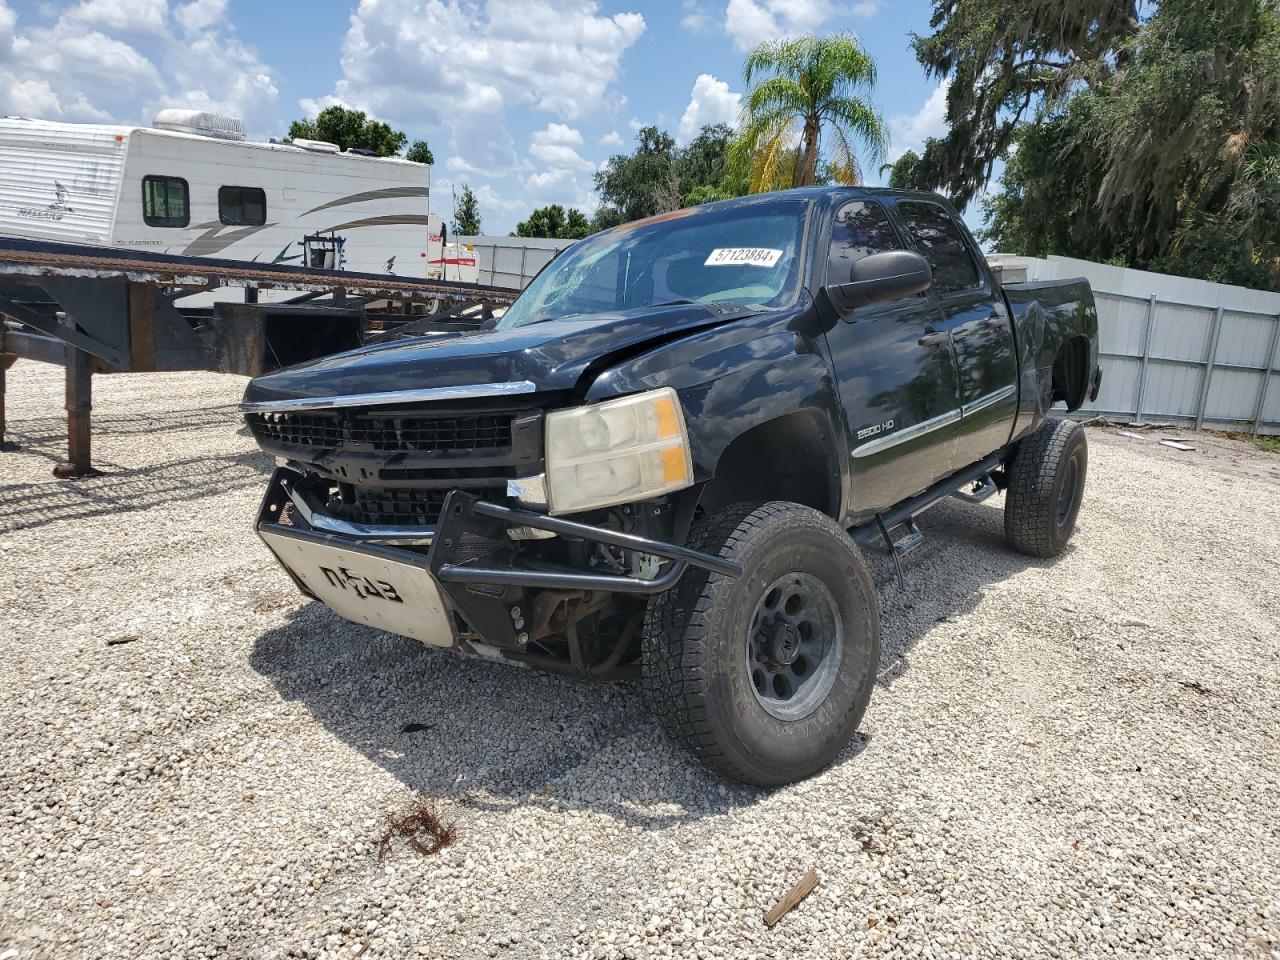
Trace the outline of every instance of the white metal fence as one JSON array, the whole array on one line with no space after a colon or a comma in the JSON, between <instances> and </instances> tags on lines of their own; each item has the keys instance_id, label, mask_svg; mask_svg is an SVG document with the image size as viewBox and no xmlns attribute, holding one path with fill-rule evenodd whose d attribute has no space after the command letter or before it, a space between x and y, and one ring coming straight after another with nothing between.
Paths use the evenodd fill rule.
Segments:
<instances>
[{"instance_id":1,"label":"white metal fence","mask_svg":"<svg viewBox=\"0 0 1280 960\"><path fill-rule=\"evenodd\" d=\"M1085 277L1091 281L1099 313L1101 362L1104 372L1100 396L1082 412L1141 421L1177 422L1220 429L1269 434L1280 433L1280 299L1278 294L1058 257L1046 260L996 255L990 259L1005 282Z\"/></svg>"},{"instance_id":2,"label":"white metal fence","mask_svg":"<svg viewBox=\"0 0 1280 960\"><path fill-rule=\"evenodd\" d=\"M561 250L576 241L570 240L491 236L459 236L452 238L457 242L472 244L476 254L480 283L516 289L521 289Z\"/></svg>"}]
</instances>

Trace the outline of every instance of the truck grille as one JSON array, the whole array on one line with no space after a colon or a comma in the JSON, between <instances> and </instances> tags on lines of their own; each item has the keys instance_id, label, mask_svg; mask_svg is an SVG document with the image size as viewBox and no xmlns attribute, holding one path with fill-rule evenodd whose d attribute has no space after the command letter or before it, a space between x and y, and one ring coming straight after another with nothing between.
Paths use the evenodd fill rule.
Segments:
<instances>
[{"instance_id":1,"label":"truck grille","mask_svg":"<svg viewBox=\"0 0 1280 960\"><path fill-rule=\"evenodd\" d=\"M379 452L439 452L504 449L512 446L512 425L515 415L509 412L454 414L335 412L277 412L248 414L247 421L256 438L266 444L308 447L317 450L332 450L346 445Z\"/></svg>"},{"instance_id":2,"label":"truck grille","mask_svg":"<svg viewBox=\"0 0 1280 960\"><path fill-rule=\"evenodd\" d=\"M439 521L444 501L450 490L443 488L378 488L358 487L354 489L356 519L361 523L375 525L415 526L433 526ZM481 498L501 500L505 495L505 487L477 487L468 490Z\"/></svg>"},{"instance_id":3,"label":"truck grille","mask_svg":"<svg viewBox=\"0 0 1280 960\"><path fill-rule=\"evenodd\" d=\"M447 495L456 488L488 500L504 501L509 479L537 474L543 470L542 447L543 409L536 398L521 403L480 401L465 407L424 405L401 408L352 408L250 413L245 418L256 440L267 453L290 461L310 477L315 503L335 518L373 526L432 527L438 524Z\"/></svg>"}]
</instances>

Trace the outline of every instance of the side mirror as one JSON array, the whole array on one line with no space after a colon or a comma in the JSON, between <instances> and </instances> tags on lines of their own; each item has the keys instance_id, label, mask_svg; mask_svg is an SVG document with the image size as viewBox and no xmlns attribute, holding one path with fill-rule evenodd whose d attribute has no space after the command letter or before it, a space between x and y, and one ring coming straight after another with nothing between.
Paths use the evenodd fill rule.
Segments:
<instances>
[{"instance_id":1,"label":"side mirror","mask_svg":"<svg viewBox=\"0 0 1280 960\"><path fill-rule=\"evenodd\" d=\"M826 289L835 306L843 313L849 313L861 306L909 297L927 290L932 283L932 270L927 260L919 254L911 251L889 251L868 256L852 264L850 282L829 285Z\"/></svg>"}]
</instances>

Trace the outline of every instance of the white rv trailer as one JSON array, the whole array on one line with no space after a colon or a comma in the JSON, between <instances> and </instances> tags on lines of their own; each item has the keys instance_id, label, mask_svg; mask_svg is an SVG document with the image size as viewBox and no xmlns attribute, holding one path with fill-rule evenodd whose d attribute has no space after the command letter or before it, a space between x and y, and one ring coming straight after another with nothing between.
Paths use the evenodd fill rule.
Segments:
<instances>
[{"instance_id":1,"label":"white rv trailer","mask_svg":"<svg viewBox=\"0 0 1280 960\"><path fill-rule=\"evenodd\" d=\"M442 220L429 212L430 166L395 158L382 158L341 151L333 144L300 140L289 143L246 142L238 119L185 110L162 110L152 127L65 123L15 117L0 118L0 235L222 259L295 264L363 272L477 282L474 255L463 246L443 243Z\"/></svg>"}]
</instances>

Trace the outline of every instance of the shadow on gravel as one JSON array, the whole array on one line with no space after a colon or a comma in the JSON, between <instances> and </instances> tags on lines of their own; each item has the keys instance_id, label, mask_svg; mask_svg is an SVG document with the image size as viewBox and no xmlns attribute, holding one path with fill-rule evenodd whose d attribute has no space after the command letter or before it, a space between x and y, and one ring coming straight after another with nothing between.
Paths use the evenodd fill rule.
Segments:
<instances>
[{"instance_id":1,"label":"shadow on gravel","mask_svg":"<svg viewBox=\"0 0 1280 960\"><path fill-rule=\"evenodd\" d=\"M290 622L260 635L250 656L253 669L272 681L283 698L301 702L331 734L395 776L407 789L449 798L465 806L493 810L532 805L588 809L647 830L716 815L759 800L766 792L729 783L708 773L673 746L644 705L638 683L593 684L495 663L463 660L451 654L342 620L313 602L292 612ZM870 556L882 603L883 644L879 683L882 692L909 669L912 650L939 622L961 618L976 606L985 587L1039 563L1011 552L1004 543L1001 511L956 502L941 505L922 519L928 540L905 563L908 591L898 591L888 557ZM872 743L860 734L836 763L851 763Z\"/></svg>"},{"instance_id":2,"label":"shadow on gravel","mask_svg":"<svg viewBox=\"0 0 1280 960\"><path fill-rule=\"evenodd\" d=\"M237 404L222 405L146 413L102 414L95 412L92 416L92 425L95 436L126 436L157 433L178 433L224 426L237 428L243 425ZM7 438L30 452L51 446L61 453L65 453L67 419L63 416L9 420L6 426Z\"/></svg>"},{"instance_id":3,"label":"shadow on gravel","mask_svg":"<svg viewBox=\"0 0 1280 960\"><path fill-rule=\"evenodd\" d=\"M103 475L73 480L49 480L36 483L0 484L0 533L40 527L57 522L175 505L248 487L262 487L272 467L271 459L256 450L231 456L195 457L132 469L96 461Z\"/></svg>"}]
</instances>

